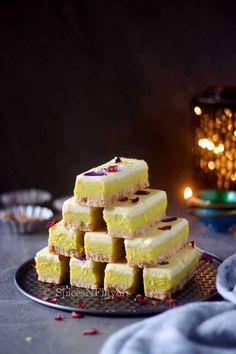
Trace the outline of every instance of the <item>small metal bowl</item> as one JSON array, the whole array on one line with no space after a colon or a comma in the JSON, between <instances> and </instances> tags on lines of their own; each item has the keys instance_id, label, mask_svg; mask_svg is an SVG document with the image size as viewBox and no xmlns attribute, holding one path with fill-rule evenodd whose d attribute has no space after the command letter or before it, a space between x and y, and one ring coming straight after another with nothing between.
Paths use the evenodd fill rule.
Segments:
<instances>
[{"instance_id":1,"label":"small metal bowl","mask_svg":"<svg viewBox=\"0 0 236 354\"><path fill-rule=\"evenodd\" d=\"M201 190L195 193L195 195L186 200L187 206L199 208L220 209L236 209L236 191L228 190L206 189L205 190Z\"/></svg>"},{"instance_id":2,"label":"small metal bowl","mask_svg":"<svg viewBox=\"0 0 236 354\"><path fill-rule=\"evenodd\" d=\"M5 207L17 205L40 205L44 204L48 202L52 199L52 195L49 192L37 189L29 189L27 190L17 190L6 193L0 195L0 200L1 204Z\"/></svg>"},{"instance_id":3,"label":"small metal bowl","mask_svg":"<svg viewBox=\"0 0 236 354\"><path fill-rule=\"evenodd\" d=\"M53 212L49 209L44 207L31 205L24 206L23 204L19 206L14 206L5 208L0 211L0 222L8 225L12 233L21 234L31 234L39 232L49 219L53 218Z\"/></svg>"},{"instance_id":4,"label":"small metal bowl","mask_svg":"<svg viewBox=\"0 0 236 354\"><path fill-rule=\"evenodd\" d=\"M196 217L212 231L217 232L228 232L230 228L232 228L235 224L236 226L236 209L230 210L219 209L199 208L195 208L190 210L190 213Z\"/></svg>"}]
</instances>

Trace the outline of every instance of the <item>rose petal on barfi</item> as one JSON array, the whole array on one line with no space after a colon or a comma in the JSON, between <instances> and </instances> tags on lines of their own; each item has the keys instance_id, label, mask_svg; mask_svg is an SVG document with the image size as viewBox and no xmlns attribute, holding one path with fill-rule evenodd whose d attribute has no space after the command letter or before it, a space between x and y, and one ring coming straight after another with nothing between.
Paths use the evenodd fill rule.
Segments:
<instances>
[{"instance_id":1,"label":"rose petal on barfi","mask_svg":"<svg viewBox=\"0 0 236 354\"><path fill-rule=\"evenodd\" d=\"M119 199L118 200L118 201L123 202L124 202L128 201L128 197L124 197Z\"/></svg>"},{"instance_id":2,"label":"rose petal on barfi","mask_svg":"<svg viewBox=\"0 0 236 354\"><path fill-rule=\"evenodd\" d=\"M118 166L116 165L111 165L106 168L104 170L109 173L117 172L118 170Z\"/></svg>"},{"instance_id":3,"label":"rose petal on barfi","mask_svg":"<svg viewBox=\"0 0 236 354\"><path fill-rule=\"evenodd\" d=\"M166 225L168 226L158 227L158 230L163 230L161 231L168 230L169 230L173 227L170 225Z\"/></svg>"},{"instance_id":4,"label":"rose petal on barfi","mask_svg":"<svg viewBox=\"0 0 236 354\"><path fill-rule=\"evenodd\" d=\"M121 163L122 161L120 157L116 157L115 159L115 163Z\"/></svg>"},{"instance_id":5,"label":"rose petal on barfi","mask_svg":"<svg viewBox=\"0 0 236 354\"><path fill-rule=\"evenodd\" d=\"M103 176L107 175L106 172L102 171L94 172L96 171L89 171L91 172L87 172L82 175L87 176Z\"/></svg>"},{"instance_id":6,"label":"rose petal on barfi","mask_svg":"<svg viewBox=\"0 0 236 354\"><path fill-rule=\"evenodd\" d=\"M139 197L135 197L137 198L132 198L129 200L133 203L137 203L139 201Z\"/></svg>"}]
</instances>

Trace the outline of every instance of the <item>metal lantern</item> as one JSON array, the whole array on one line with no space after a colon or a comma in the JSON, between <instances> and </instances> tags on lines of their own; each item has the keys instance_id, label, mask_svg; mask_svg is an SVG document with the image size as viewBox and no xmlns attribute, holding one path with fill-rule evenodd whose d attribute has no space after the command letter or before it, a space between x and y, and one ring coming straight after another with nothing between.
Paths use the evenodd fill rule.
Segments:
<instances>
[{"instance_id":1,"label":"metal lantern","mask_svg":"<svg viewBox=\"0 0 236 354\"><path fill-rule=\"evenodd\" d=\"M192 102L192 107L194 114L194 142L193 151L195 158L196 165L200 171L202 176L220 189L222 188L227 189L232 188L236 186L236 87L231 87L217 86L208 89L201 95L195 97Z\"/></svg>"}]
</instances>

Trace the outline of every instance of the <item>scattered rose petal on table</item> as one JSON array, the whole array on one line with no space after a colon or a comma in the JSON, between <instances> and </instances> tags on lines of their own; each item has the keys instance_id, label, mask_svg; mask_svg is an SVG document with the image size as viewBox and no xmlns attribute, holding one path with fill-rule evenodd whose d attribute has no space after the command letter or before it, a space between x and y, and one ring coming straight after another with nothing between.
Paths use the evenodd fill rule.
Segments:
<instances>
[{"instance_id":1,"label":"scattered rose petal on table","mask_svg":"<svg viewBox=\"0 0 236 354\"><path fill-rule=\"evenodd\" d=\"M71 317L74 318L83 318L84 316L84 315L74 311L71 313Z\"/></svg>"},{"instance_id":2,"label":"scattered rose petal on table","mask_svg":"<svg viewBox=\"0 0 236 354\"><path fill-rule=\"evenodd\" d=\"M61 321L64 319L62 315L58 314L54 317L54 320Z\"/></svg>"},{"instance_id":3,"label":"scattered rose petal on table","mask_svg":"<svg viewBox=\"0 0 236 354\"><path fill-rule=\"evenodd\" d=\"M83 336L84 335L93 335L98 333L97 329L95 328L88 328L82 331Z\"/></svg>"}]
</instances>

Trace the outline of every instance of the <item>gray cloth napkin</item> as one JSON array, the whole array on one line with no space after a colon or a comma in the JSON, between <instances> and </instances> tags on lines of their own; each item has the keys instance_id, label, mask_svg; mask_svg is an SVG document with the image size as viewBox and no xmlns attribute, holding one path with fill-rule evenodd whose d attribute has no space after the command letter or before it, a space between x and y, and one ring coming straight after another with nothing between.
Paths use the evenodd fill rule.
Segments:
<instances>
[{"instance_id":1,"label":"gray cloth napkin","mask_svg":"<svg viewBox=\"0 0 236 354\"><path fill-rule=\"evenodd\" d=\"M218 269L217 275L216 282L217 289L220 295L225 299L233 303L234 304L236 304L236 254L234 254L223 262Z\"/></svg>"},{"instance_id":2,"label":"gray cloth napkin","mask_svg":"<svg viewBox=\"0 0 236 354\"><path fill-rule=\"evenodd\" d=\"M201 354L236 354L236 305L236 265L236 254L224 261L219 268L216 281L218 292L226 299L230 301L212 302L196 302L169 310L164 313L134 324L119 331L110 337L101 350L100 354Z\"/></svg>"},{"instance_id":3,"label":"gray cloth napkin","mask_svg":"<svg viewBox=\"0 0 236 354\"><path fill-rule=\"evenodd\" d=\"M201 302L189 304L181 307L169 310L164 313L134 324L119 331L110 337L101 350L100 354L214 354L236 354L236 308L233 304L223 301L221 302Z\"/></svg>"}]
</instances>

